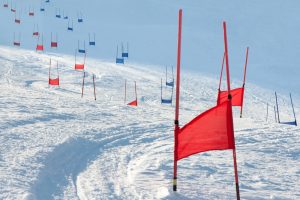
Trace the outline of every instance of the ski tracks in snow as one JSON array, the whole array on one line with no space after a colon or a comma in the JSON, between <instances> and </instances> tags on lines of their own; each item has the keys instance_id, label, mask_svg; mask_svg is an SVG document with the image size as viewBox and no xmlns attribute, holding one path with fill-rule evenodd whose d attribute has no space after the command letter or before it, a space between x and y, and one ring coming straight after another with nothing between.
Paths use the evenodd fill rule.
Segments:
<instances>
[{"instance_id":1,"label":"ski tracks in snow","mask_svg":"<svg viewBox=\"0 0 300 200\"><path fill-rule=\"evenodd\" d=\"M87 82L84 98L80 97L82 74L70 68L72 62L69 57L58 57L62 62L62 86L58 88L48 87L48 56L25 51L11 51L7 48L0 51L7 56L0 59L4 67L0 69L1 95L1 117L0 194L1 199L130 199L235 199L235 194L231 151L206 152L178 161L178 191L176 195L170 190L173 170L173 106L159 104L160 88L160 78L162 74L128 65L120 67L113 64L91 60L87 78L96 73L97 101L93 100L91 85ZM300 161L299 136L299 128L276 124L272 121L264 122L265 116L264 104L257 100L273 93L253 89L249 83L246 92L244 119L235 118L235 123L238 165L240 176L241 194L243 199L293 199L300 196L298 189L300 177L299 165ZM203 76L199 77L189 74L189 78L183 78L182 96L180 121L182 125L204 110L215 104L217 81ZM139 107L135 108L123 105L124 79L131 83L137 79L138 85ZM234 116L238 116L239 109L234 109Z\"/></svg>"}]
</instances>

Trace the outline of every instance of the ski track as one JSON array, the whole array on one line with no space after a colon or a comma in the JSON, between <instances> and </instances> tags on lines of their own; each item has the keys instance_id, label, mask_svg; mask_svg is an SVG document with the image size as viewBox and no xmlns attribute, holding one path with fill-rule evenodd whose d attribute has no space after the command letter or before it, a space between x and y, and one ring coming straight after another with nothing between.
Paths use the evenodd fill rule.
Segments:
<instances>
[{"instance_id":1,"label":"ski track","mask_svg":"<svg viewBox=\"0 0 300 200\"><path fill-rule=\"evenodd\" d=\"M73 57L51 54L52 59L59 60L61 83L59 88L49 87L47 81L50 55L44 55L29 51L0 47L0 62L3 66L0 70L1 131L0 136L0 199L131 199L235 199L235 192L231 151L220 151L201 153L180 161L178 165L178 191L175 195L171 190L173 166L173 106L160 105L160 77L165 75L155 70L129 64L121 66L96 60L89 60L84 98L81 98L81 89L82 73L72 70ZM237 155L242 199L300 199L300 175L299 167L300 161L299 128L274 123L274 115L271 111L266 123L266 106L263 101L269 101L274 93L251 84L247 84L244 118L235 118ZM217 95L217 80L200 75L194 75L184 72L182 76L182 85L180 119L181 125L187 122L201 112L213 106ZM129 84L129 92L135 79L138 85L139 107L135 108L123 105L124 84L125 78ZM285 99L282 103L282 120L293 119ZM97 101L93 101L93 93L91 79L93 72L96 76L97 92ZM239 109L234 108L234 115L239 117ZM234 87L240 83L233 82ZM295 105L300 102L296 98ZM297 106L296 113L300 113ZM133 90L128 96L133 95Z\"/></svg>"}]
</instances>

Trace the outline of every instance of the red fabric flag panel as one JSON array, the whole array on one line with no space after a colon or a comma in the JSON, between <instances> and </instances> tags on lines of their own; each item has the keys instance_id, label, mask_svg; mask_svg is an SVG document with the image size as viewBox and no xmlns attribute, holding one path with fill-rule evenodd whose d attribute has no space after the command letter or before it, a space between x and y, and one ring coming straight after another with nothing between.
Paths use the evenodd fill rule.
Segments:
<instances>
[{"instance_id":1,"label":"red fabric flag panel","mask_svg":"<svg viewBox=\"0 0 300 200\"><path fill-rule=\"evenodd\" d=\"M232 118L232 111L231 106L228 100L221 104L214 107L201 114L195 118L181 129L178 135L177 160L184 158L197 153L213 150L219 150L234 149L234 134Z\"/></svg>"},{"instance_id":2,"label":"red fabric flag panel","mask_svg":"<svg viewBox=\"0 0 300 200\"><path fill-rule=\"evenodd\" d=\"M134 106L137 106L137 100L135 100L131 102L126 105Z\"/></svg>"},{"instance_id":3,"label":"red fabric flag panel","mask_svg":"<svg viewBox=\"0 0 300 200\"><path fill-rule=\"evenodd\" d=\"M51 42L51 47L53 48L57 48L58 47L58 43L56 42Z\"/></svg>"},{"instance_id":4,"label":"red fabric flag panel","mask_svg":"<svg viewBox=\"0 0 300 200\"><path fill-rule=\"evenodd\" d=\"M36 47L36 51L43 51L44 50L44 46L42 45L37 45Z\"/></svg>"},{"instance_id":5,"label":"red fabric flag panel","mask_svg":"<svg viewBox=\"0 0 300 200\"><path fill-rule=\"evenodd\" d=\"M83 70L84 68L84 64L75 64L75 70Z\"/></svg>"},{"instance_id":6,"label":"red fabric flag panel","mask_svg":"<svg viewBox=\"0 0 300 200\"><path fill-rule=\"evenodd\" d=\"M58 87L59 83L59 78L54 79L50 79L49 77L49 85L57 85Z\"/></svg>"},{"instance_id":7,"label":"red fabric flag panel","mask_svg":"<svg viewBox=\"0 0 300 200\"><path fill-rule=\"evenodd\" d=\"M242 88L240 88L232 89L230 93L231 93L232 99L232 106L243 106L244 90L243 86ZM218 97L217 104L218 105L228 100L228 91L221 91L218 93Z\"/></svg>"}]
</instances>

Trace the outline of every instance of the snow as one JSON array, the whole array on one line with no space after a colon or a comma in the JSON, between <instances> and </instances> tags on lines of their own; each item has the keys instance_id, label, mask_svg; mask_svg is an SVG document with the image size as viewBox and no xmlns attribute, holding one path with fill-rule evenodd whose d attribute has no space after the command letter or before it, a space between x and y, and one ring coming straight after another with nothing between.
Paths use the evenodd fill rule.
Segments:
<instances>
[{"instance_id":1,"label":"snow","mask_svg":"<svg viewBox=\"0 0 300 200\"><path fill-rule=\"evenodd\" d=\"M0 108L0 199L90 199L166 199L176 200L189 199L235 199L232 151L217 151L201 153L179 161L178 166L178 193L172 192L173 158L173 135L174 105L160 105L161 78L165 77L165 65L175 65L176 48L177 14L179 6L184 8L182 76L180 107L180 126L184 125L200 113L216 105L218 81L223 48L221 21L226 19L228 23L229 48L233 87L240 87L246 45L250 47L248 77L246 87L243 118L239 118L239 108L234 108L234 120L241 199L300 199L300 166L299 127L275 123L274 109L274 90L278 90L280 117L285 122L294 121L288 94L289 90L293 92L296 115L300 120L299 77L297 50L299 45L297 30L298 18L298 1L262 1L255 0L247 2L233 1L200 2L193 0L183 3L179 1L138 0L86 1L72 0L58 1L50 0L49 4L44 3L47 12L39 13L40 1L15 1L17 8L22 7L22 25L13 24L13 14L1 7L0 16L4 25L0 27L0 65ZM84 95L81 99L82 72L74 70L74 53L78 40L87 42L88 33L96 33L96 47L88 47ZM114 65L116 45L129 42L130 53L125 65ZM60 87L48 86L49 59L59 63ZM39 24L39 29L44 33L45 53L35 53L36 38L31 36L35 24ZM66 31L67 21L54 17L57 7L74 19L74 33ZM137 81L138 108L124 105L124 84L127 80L127 101L134 100L134 81ZM11 47L13 32L22 32L22 49ZM59 49L49 49L51 31L59 34ZM36 15L33 19L25 13L29 4L35 8ZM76 13L83 12L84 24L76 23ZM92 76L96 77L97 101L94 100ZM269 114L266 122L267 106L269 102Z\"/></svg>"},{"instance_id":2,"label":"snow","mask_svg":"<svg viewBox=\"0 0 300 200\"><path fill-rule=\"evenodd\" d=\"M178 191L175 195L171 190L173 163L173 124L174 106L160 105L160 78L165 74L156 66L147 66L128 64L121 66L99 60L90 59L87 68L85 95L81 99L81 90L82 72L77 72L72 69L73 57L60 54L42 54L30 51L6 47L0 47L1 75L1 91L0 98L2 107L1 120L0 199L218 199L235 199L232 155L231 151L208 152L193 156L179 162ZM273 112L269 112L269 119L266 123L266 106L263 101L273 97L273 92L248 83L246 90L244 118L240 119L238 108L234 109L238 164L240 177L241 195L243 199L296 199L300 197L299 190L300 171L298 167L300 163L299 128L292 126L275 124ZM180 118L181 125L186 123L202 111L214 105L216 100L218 80L199 74L183 72ZM139 107L125 106L123 100L125 78L129 81L137 80ZM48 87L49 57L60 62L61 87ZM293 120L287 101L281 101L282 119ZM93 90L91 80L92 74L96 75L97 102L93 98ZM296 113L300 111L297 106Z\"/></svg>"}]
</instances>

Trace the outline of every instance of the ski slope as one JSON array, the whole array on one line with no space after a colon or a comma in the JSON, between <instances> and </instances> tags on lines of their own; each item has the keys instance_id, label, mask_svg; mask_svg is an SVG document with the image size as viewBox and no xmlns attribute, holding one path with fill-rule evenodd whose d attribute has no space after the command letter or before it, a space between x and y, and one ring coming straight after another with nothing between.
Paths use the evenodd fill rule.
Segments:
<instances>
[{"instance_id":1,"label":"ski slope","mask_svg":"<svg viewBox=\"0 0 300 200\"><path fill-rule=\"evenodd\" d=\"M178 190L176 194L171 191L173 167L173 128L174 106L160 104L160 80L164 75L164 68L159 66L149 66L130 63L125 66L90 58L87 62L87 71L86 84L83 99L81 95L82 72L73 70L74 60L72 56L57 54L41 54L31 51L1 46L0 51L0 89L1 121L0 144L0 199L109 199L113 200L120 199L235 199L235 193L232 155L231 151L220 151L201 153L178 162ZM268 121L266 121L266 101L274 103L273 92L250 83L246 85L244 118L240 119L238 109L234 107L234 120L239 174L242 199L300 199L300 166L299 127L278 124L274 122L274 114L270 107ZM201 74L194 74L184 71L182 74L180 124L183 125L203 111L215 105L217 95L218 79ZM60 87L48 87L48 72L50 56L53 61L58 61L61 81ZM128 99L133 95L133 81L137 81L138 107L124 106L124 79L128 82ZM293 120L287 96L281 95L280 107L282 121ZM93 98L92 74L96 74L96 83L97 101ZM297 117L300 119L299 99L295 99ZM242 84L233 80L233 87Z\"/></svg>"}]
</instances>

